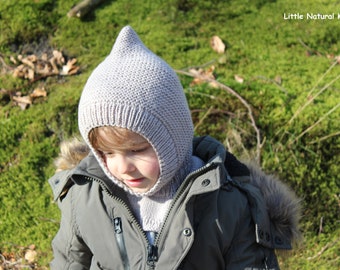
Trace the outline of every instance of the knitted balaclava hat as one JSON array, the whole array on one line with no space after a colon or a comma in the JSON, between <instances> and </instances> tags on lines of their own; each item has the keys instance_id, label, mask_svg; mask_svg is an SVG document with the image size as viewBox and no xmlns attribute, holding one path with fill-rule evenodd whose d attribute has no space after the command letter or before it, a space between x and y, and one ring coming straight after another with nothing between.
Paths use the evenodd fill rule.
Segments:
<instances>
[{"instance_id":1,"label":"knitted balaclava hat","mask_svg":"<svg viewBox=\"0 0 340 270\"><path fill-rule=\"evenodd\" d=\"M188 106L181 83L173 69L164 61L148 49L130 26L126 26L120 32L110 54L106 58L91 74L83 90L79 104L78 119L81 135L90 147L107 176L119 186L135 195L153 195L179 174L185 175L189 170L192 153L193 126ZM92 146L88 138L89 130L101 126L114 126L126 128L141 135L148 140L156 152L160 163L160 176L154 187L145 194L136 194L118 180L109 172L100 156Z\"/></svg>"}]
</instances>

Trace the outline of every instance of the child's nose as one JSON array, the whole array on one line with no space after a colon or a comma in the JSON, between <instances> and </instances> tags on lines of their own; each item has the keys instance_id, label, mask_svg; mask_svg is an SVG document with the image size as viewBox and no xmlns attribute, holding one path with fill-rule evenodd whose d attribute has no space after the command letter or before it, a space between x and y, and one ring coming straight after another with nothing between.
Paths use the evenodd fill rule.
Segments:
<instances>
[{"instance_id":1,"label":"child's nose","mask_svg":"<svg viewBox=\"0 0 340 270\"><path fill-rule=\"evenodd\" d=\"M122 154L118 161L117 159L117 164L118 172L121 174L125 174L131 172L135 170L135 167L133 163L130 159L130 158L123 155Z\"/></svg>"}]
</instances>

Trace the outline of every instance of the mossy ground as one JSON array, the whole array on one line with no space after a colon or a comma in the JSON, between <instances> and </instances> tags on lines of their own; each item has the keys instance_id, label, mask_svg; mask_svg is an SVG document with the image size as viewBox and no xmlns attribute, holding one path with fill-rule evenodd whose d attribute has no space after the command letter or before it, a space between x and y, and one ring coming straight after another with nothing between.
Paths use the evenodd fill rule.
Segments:
<instances>
[{"instance_id":1,"label":"mossy ground","mask_svg":"<svg viewBox=\"0 0 340 270\"><path fill-rule=\"evenodd\" d=\"M9 98L1 96L0 105L0 250L8 251L35 244L39 254L39 265L46 266L51 258L50 243L58 228L59 213L52 201L52 196L47 180L53 173L53 158L58 154L58 145L62 140L77 134L77 105L82 88L90 72L110 51L118 31L128 23L134 28L148 47L163 58L176 70L186 70L190 67L204 67L206 63L213 63L218 81L229 86L242 96L252 107L257 126L261 133L261 164L267 172L276 174L294 188L304 203L302 226L305 236L304 244L287 259L280 257L284 269L336 269L339 264L339 144L339 108L340 99L339 64L334 64L335 56L340 55L340 20L338 16L340 5L337 1L282 0L228 1L159 0L135 1L121 0L113 1L107 0L83 19L68 18L66 14L73 4L69 1L39 0L2 0L0 11L0 54L7 64L11 55L33 52L37 54L52 48L61 50L70 57L76 57L81 68L80 75L69 77L50 77L30 85L7 74L0 74L0 89L29 91L39 83L46 87L48 97L35 103L25 110L13 105ZM238 99L223 90L210 88L205 85L190 86L191 78L181 75L195 124L197 135L210 134L226 144L236 155L248 158L253 157L257 147L256 136L245 107ZM214 34L220 36L227 46L225 55L219 55L210 48L209 41ZM335 12L335 20L306 20L306 13L330 14ZM302 13L305 18L301 20L284 20L284 13ZM241 84L235 80L234 75L240 75L245 81Z\"/></svg>"}]
</instances>

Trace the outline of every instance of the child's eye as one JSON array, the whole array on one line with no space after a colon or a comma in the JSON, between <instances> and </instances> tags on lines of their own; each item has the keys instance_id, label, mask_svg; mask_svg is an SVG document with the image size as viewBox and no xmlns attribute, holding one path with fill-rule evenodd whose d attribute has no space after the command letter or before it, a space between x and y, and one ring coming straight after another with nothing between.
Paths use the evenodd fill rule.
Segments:
<instances>
[{"instance_id":1,"label":"child's eye","mask_svg":"<svg viewBox=\"0 0 340 270\"><path fill-rule=\"evenodd\" d=\"M132 149L131 152L134 153L139 153L143 152L147 150L147 147L143 147L143 148L136 149Z\"/></svg>"},{"instance_id":2,"label":"child's eye","mask_svg":"<svg viewBox=\"0 0 340 270\"><path fill-rule=\"evenodd\" d=\"M109 157L107 156L111 156L115 153L111 152L105 152L107 151L103 152L105 151L101 152L102 156Z\"/></svg>"}]
</instances>

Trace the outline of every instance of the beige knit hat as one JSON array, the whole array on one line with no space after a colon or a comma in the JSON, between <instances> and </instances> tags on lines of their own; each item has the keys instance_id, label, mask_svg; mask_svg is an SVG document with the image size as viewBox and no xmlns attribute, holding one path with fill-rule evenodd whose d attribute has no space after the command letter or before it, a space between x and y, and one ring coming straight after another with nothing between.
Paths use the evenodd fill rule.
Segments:
<instances>
[{"instance_id":1,"label":"beige knit hat","mask_svg":"<svg viewBox=\"0 0 340 270\"><path fill-rule=\"evenodd\" d=\"M145 46L131 27L126 25L120 32L110 54L106 58L91 74L83 90L79 104L78 119L80 132L84 139L96 156L105 173L118 185L133 194L135 194L110 174L99 155L89 142L88 135L91 129L101 126L114 126L126 128L143 136L149 141L157 153L160 165L160 176L155 186L148 193L136 195L151 195L158 191L175 177L186 174L190 170L192 151L193 127L190 113L181 84L175 72L167 63L152 52Z\"/></svg>"}]
</instances>

